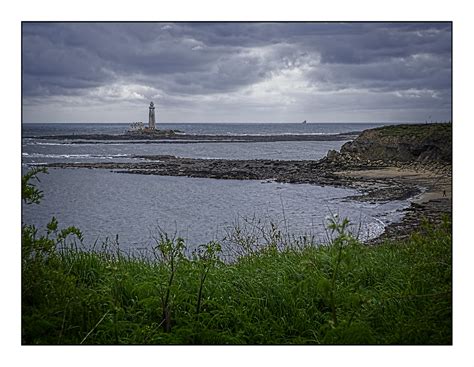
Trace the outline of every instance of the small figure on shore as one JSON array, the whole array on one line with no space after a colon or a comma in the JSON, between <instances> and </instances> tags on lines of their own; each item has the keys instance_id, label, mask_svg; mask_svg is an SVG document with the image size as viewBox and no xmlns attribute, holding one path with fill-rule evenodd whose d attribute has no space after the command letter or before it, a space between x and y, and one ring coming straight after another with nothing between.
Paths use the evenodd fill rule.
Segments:
<instances>
[{"instance_id":1,"label":"small figure on shore","mask_svg":"<svg viewBox=\"0 0 474 367\"><path fill-rule=\"evenodd\" d=\"M443 190L443 197L446 197L446 190Z\"/></svg>"}]
</instances>

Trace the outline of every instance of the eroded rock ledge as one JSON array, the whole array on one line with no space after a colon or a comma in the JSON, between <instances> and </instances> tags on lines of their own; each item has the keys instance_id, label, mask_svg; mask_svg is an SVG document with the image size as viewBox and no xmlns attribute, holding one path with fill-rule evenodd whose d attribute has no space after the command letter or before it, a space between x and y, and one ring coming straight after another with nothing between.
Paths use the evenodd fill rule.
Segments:
<instances>
[{"instance_id":1,"label":"eroded rock ledge","mask_svg":"<svg viewBox=\"0 0 474 367\"><path fill-rule=\"evenodd\" d=\"M435 172L439 175L448 175L449 167L440 164L424 165L396 163L389 165L382 161L375 161L339 160L337 164L326 159L317 161L241 160L207 159L181 158L172 156L136 155L137 162L133 163L106 162L94 163L52 163L47 165L51 167L64 168L92 168L113 170L120 173L154 175L195 177L221 179L238 179L271 180L288 183L304 183L354 188L362 191L365 195L354 197L353 199L368 201L387 200L403 200L418 194L422 190L419 183L402 180L403 170L419 170ZM361 176L356 173L360 171L374 171L387 168L400 169L400 178L396 175L379 177Z\"/></svg>"}]
</instances>

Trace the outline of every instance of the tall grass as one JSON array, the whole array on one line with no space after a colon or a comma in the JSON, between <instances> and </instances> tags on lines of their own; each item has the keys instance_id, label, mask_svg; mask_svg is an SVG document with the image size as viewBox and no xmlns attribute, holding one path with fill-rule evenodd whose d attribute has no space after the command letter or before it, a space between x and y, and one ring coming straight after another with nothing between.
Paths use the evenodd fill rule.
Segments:
<instances>
[{"instance_id":1,"label":"tall grass","mask_svg":"<svg viewBox=\"0 0 474 367\"><path fill-rule=\"evenodd\" d=\"M333 233L332 244L317 247L310 243L282 248L271 241L265 246L253 248L231 263L220 261L221 245L213 242L202 247L192 255L187 257L183 240L163 237L157 241L155 249L156 259L141 257L125 256L111 247L91 251L81 247L81 236L77 229L58 230L58 222L52 221L46 234L41 236L30 226L23 226L22 287L22 343L27 344L452 344L451 227L449 218L436 228L427 223L406 241L391 242L375 247L366 247L347 234L348 222L332 217L328 229ZM278 239L276 228L268 238Z\"/></svg>"}]
</instances>

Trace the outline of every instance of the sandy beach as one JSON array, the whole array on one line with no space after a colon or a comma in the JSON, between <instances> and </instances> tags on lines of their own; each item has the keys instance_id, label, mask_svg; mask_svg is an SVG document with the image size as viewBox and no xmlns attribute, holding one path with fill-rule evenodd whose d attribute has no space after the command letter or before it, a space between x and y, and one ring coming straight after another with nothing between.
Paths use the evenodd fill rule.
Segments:
<instances>
[{"instance_id":1,"label":"sandy beach","mask_svg":"<svg viewBox=\"0 0 474 367\"><path fill-rule=\"evenodd\" d=\"M373 179L382 180L387 179L395 181L405 185L408 184L417 186L421 188L422 192L411 201L418 204L425 203L431 200L435 200L445 198L452 199L452 181L451 174L446 175L446 172L438 172L424 168L416 169L393 167L385 167L385 168L366 170L357 170L338 172L335 174L345 177L351 177L357 179Z\"/></svg>"}]
</instances>

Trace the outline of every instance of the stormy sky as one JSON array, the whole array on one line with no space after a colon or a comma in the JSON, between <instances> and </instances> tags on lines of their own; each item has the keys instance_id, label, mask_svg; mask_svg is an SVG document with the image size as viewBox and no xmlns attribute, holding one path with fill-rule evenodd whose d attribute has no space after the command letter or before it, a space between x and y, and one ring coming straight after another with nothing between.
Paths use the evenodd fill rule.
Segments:
<instances>
[{"instance_id":1,"label":"stormy sky","mask_svg":"<svg viewBox=\"0 0 474 367\"><path fill-rule=\"evenodd\" d=\"M147 105L153 100L157 108L157 122L316 122L403 122L446 121L451 119L451 24L447 23L22 23L22 64L23 122L118 122L147 121Z\"/></svg>"}]
</instances>

